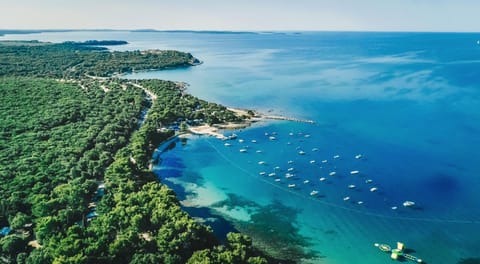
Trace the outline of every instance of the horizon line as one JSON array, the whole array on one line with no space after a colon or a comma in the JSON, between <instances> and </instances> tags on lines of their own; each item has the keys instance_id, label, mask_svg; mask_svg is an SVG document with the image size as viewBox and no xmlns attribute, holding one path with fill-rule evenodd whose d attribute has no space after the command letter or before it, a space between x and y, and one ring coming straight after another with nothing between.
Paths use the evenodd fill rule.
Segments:
<instances>
[{"instance_id":1,"label":"horizon line","mask_svg":"<svg viewBox=\"0 0 480 264\"><path fill-rule=\"evenodd\" d=\"M439 31L417 30L352 30L342 29L334 30L320 29L316 30L306 29L300 29L296 30L292 29L286 30L282 30L278 29L272 30L267 29L263 30L231 30L227 29L223 30L219 29L163 29L145 28L123 29L99 28L67 28L59 29L50 28L38 29L32 28L30 29L0 29L0 32L7 31L2 34L14 34L17 32L33 33L50 32L63 32L86 31L116 31L139 32L191 32L206 33L210 32L214 33L216 32L220 33L224 32L233 33L290 33L309 32L313 33L318 32L325 32L364 33L473 33L480 33L480 31Z\"/></svg>"}]
</instances>

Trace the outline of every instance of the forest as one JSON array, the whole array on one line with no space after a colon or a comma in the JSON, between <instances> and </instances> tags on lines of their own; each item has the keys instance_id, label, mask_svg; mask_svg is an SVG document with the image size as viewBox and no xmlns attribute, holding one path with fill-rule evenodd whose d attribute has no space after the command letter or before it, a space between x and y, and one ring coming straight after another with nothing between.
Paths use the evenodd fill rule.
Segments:
<instances>
[{"instance_id":1,"label":"forest","mask_svg":"<svg viewBox=\"0 0 480 264\"><path fill-rule=\"evenodd\" d=\"M223 106L201 100L188 94L174 82L155 80L124 80L114 76L134 69L159 69L189 66L195 59L191 54L174 51L150 51L114 52L83 45L39 43L35 42L0 42L0 181L0 263L261 263L278 262L253 248L251 239L242 234L229 233L224 244L220 244L209 227L197 222L182 210L174 192L157 180L149 168L153 151L162 142L176 133L168 127L173 123L193 121L215 124L240 119ZM152 98L147 91L155 95L156 99Z\"/></svg>"},{"instance_id":2,"label":"forest","mask_svg":"<svg viewBox=\"0 0 480 264\"><path fill-rule=\"evenodd\" d=\"M11 76L30 76L69 79L72 78L82 78L86 75L105 77L109 77L113 75L151 69L162 69L174 67L185 67L199 62L191 54L170 50L160 51L156 50L140 51L130 51L120 52L116 51L110 52L104 47L84 45L84 43L69 42L59 43L47 43L35 41L22 42L14 41L2 41L0 44L0 76L8 75Z\"/></svg>"}]
</instances>

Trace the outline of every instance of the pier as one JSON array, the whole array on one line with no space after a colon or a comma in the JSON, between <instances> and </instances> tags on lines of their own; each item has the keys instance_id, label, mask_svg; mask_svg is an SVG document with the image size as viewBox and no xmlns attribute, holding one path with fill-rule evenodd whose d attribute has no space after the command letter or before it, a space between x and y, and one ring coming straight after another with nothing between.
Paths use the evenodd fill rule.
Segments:
<instances>
[{"instance_id":1,"label":"pier","mask_svg":"<svg viewBox=\"0 0 480 264\"><path fill-rule=\"evenodd\" d=\"M306 119L302 119L290 117L274 115L263 115L262 117L265 119L282 120L291 121L295 122L308 123L312 124L316 122L315 121Z\"/></svg>"}]
</instances>

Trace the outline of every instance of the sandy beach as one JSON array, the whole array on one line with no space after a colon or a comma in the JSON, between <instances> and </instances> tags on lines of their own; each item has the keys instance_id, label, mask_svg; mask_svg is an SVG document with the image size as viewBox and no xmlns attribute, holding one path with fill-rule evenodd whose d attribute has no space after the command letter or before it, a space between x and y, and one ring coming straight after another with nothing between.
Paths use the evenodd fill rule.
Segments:
<instances>
[{"instance_id":1,"label":"sandy beach","mask_svg":"<svg viewBox=\"0 0 480 264\"><path fill-rule=\"evenodd\" d=\"M194 134L201 135L206 135L213 136L220 139L227 139L227 137L221 133L218 132L218 128L208 125L200 125L202 126L190 127L188 129L189 131Z\"/></svg>"}]
</instances>

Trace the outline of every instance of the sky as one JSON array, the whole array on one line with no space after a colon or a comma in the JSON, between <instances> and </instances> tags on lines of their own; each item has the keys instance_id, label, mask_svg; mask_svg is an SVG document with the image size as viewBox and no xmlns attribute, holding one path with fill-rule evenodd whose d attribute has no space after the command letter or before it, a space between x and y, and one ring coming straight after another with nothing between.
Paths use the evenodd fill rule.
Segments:
<instances>
[{"instance_id":1,"label":"sky","mask_svg":"<svg viewBox=\"0 0 480 264\"><path fill-rule=\"evenodd\" d=\"M0 29L147 29L170 30L219 30L248 31L276 30L283 31L297 30L328 31L427 31L480 32L480 0L289 0L129 0L0 0Z\"/></svg>"}]
</instances>

